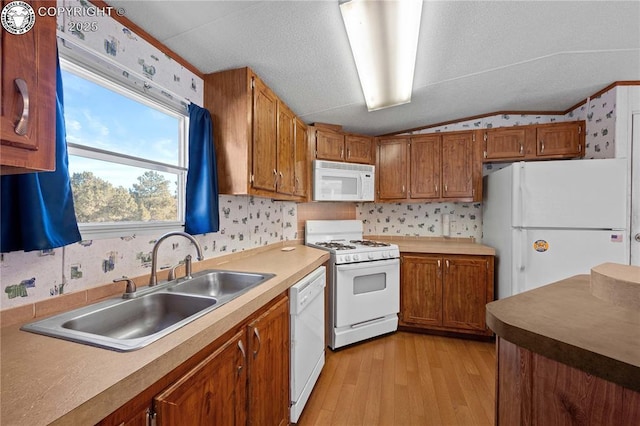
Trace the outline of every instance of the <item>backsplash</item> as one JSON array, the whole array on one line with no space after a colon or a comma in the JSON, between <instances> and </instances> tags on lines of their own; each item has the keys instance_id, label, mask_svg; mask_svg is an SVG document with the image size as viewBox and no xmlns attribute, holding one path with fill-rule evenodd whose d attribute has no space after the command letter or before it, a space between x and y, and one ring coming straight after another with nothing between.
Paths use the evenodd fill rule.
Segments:
<instances>
[{"instance_id":1,"label":"backsplash","mask_svg":"<svg viewBox=\"0 0 640 426\"><path fill-rule=\"evenodd\" d=\"M149 274L150 270L152 249L157 237L131 235L127 237L98 240L87 240L52 250L27 252L12 252L1 255L0 268L2 291L0 298L0 310L36 302L60 294L73 292L109 283L114 279L125 276L132 277ZM195 236L202 246L205 258L212 258L239 251L297 238L297 211L295 203L245 196L230 196L220 195L220 232ZM158 269L172 267L190 253L195 259L195 251L187 240L181 237L170 237L159 248Z\"/></svg>"},{"instance_id":2,"label":"backsplash","mask_svg":"<svg viewBox=\"0 0 640 426\"><path fill-rule=\"evenodd\" d=\"M450 237L467 238L472 237L480 242L482 235L482 203L477 203L427 202L425 203L361 203L356 206L356 218L364 221L364 235L383 235L406 236L439 237L443 236L442 214L449 214L449 221Z\"/></svg>"}]
</instances>

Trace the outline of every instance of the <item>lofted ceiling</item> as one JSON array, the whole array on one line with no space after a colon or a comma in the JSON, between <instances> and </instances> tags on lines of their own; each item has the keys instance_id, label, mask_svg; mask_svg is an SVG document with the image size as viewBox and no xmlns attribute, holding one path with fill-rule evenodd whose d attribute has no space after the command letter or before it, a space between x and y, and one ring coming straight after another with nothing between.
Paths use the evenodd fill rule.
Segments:
<instances>
[{"instance_id":1,"label":"lofted ceiling","mask_svg":"<svg viewBox=\"0 0 640 426\"><path fill-rule=\"evenodd\" d=\"M373 112L367 111L337 0L257 1L145 1L107 0L108 5L126 8L125 16L192 64L204 74L249 65L288 106L307 123L322 122L342 125L345 130L370 135L379 135L499 111L564 111L616 81L640 79L640 1L424 1L422 20L411 103Z\"/></svg>"}]
</instances>

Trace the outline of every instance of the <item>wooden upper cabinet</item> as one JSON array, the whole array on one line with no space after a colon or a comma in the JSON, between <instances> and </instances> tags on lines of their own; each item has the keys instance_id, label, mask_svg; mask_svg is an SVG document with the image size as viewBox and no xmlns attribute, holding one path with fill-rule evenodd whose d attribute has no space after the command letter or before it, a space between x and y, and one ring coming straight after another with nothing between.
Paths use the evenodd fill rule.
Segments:
<instances>
[{"instance_id":1,"label":"wooden upper cabinet","mask_svg":"<svg viewBox=\"0 0 640 426\"><path fill-rule=\"evenodd\" d=\"M485 141L484 158L488 160L507 158L524 158L526 154L526 130L523 128L499 128L497 129L488 129L485 133Z\"/></svg>"},{"instance_id":2,"label":"wooden upper cabinet","mask_svg":"<svg viewBox=\"0 0 640 426\"><path fill-rule=\"evenodd\" d=\"M241 425L246 424L247 348L244 330L239 332L221 347L203 361L196 367L156 397L154 403L158 425L176 425L180 424L199 425Z\"/></svg>"},{"instance_id":3,"label":"wooden upper cabinet","mask_svg":"<svg viewBox=\"0 0 640 426\"><path fill-rule=\"evenodd\" d=\"M277 152L277 161L276 168L278 172L276 190L277 192L285 194L294 194L295 190L295 157L296 151L295 142L295 122L296 118L293 112L281 102L278 105L278 126L277 133L278 137Z\"/></svg>"},{"instance_id":4,"label":"wooden upper cabinet","mask_svg":"<svg viewBox=\"0 0 640 426\"><path fill-rule=\"evenodd\" d=\"M400 137L399 136L378 139L376 178L378 183L378 201L412 200L441 200L480 201L482 193L482 172L481 145L476 142L476 131L439 133Z\"/></svg>"},{"instance_id":5,"label":"wooden upper cabinet","mask_svg":"<svg viewBox=\"0 0 640 426\"><path fill-rule=\"evenodd\" d=\"M585 121L576 121L574 122L567 122L488 129L484 131L484 147L483 162L510 161L573 158L585 156Z\"/></svg>"},{"instance_id":6,"label":"wooden upper cabinet","mask_svg":"<svg viewBox=\"0 0 640 426\"><path fill-rule=\"evenodd\" d=\"M286 105L250 68L246 67L204 75L204 105L211 113L213 120L214 139L217 161L219 192L223 194L244 195L253 195L285 200L304 201L306 197L298 194L307 191L302 189L296 190L296 179L301 182L306 181L307 176L296 176L296 116Z\"/></svg>"},{"instance_id":7,"label":"wooden upper cabinet","mask_svg":"<svg viewBox=\"0 0 640 426\"><path fill-rule=\"evenodd\" d=\"M37 16L34 27L26 34L14 35L4 30L0 31L2 82L2 94L0 120L0 170L1 174L24 173L39 171L50 171L55 169L56 106L56 18L52 16ZM35 10L40 3L50 6L55 6L56 2L30 2ZM2 6L6 5L10 1L2 1Z\"/></svg>"},{"instance_id":8,"label":"wooden upper cabinet","mask_svg":"<svg viewBox=\"0 0 640 426\"><path fill-rule=\"evenodd\" d=\"M254 76L253 119L252 171L252 187L269 191L275 191L276 187L277 171L277 152L276 148L277 124L277 112L278 108L276 95L259 79Z\"/></svg>"},{"instance_id":9,"label":"wooden upper cabinet","mask_svg":"<svg viewBox=\"0 0 640 426\"><path fill-rule=\"evenodd\" d=\"M475 194L474 185L475 163L473 132L454 132L442 134L442 198L462 199L469 198L473 198Z\"/></svg>"},{"instance_id":10,"label":"wooden upper cabinet","mask_svg":"<svg viewBox=\"0 0 640 426\"><path fill-rule=\"evenodd\" d=\"M368 164L372 163L373 151L373 138L365 136L355 135L345 135L345 151L346 153L345 160L349 162L365 163Z\"/></svg>"},{"instance_id":11,"label":"wooden upper cabinet","mask_svg":"<svg viewBox=\"0 0 640 426\"><path fill-rule=\"evenodd\" d=\"M442 155L441 152L441 140L440 135L433 134L411 137L410 144L410 198L421 199L435 199L440 198L441 174Z\"/></svg>"},{"instance_id":12,"label":"wooden upper cabinet","mask_svg":"<svg viewBox=\"0 0 640 426\"><path fill-rule=\"evenodd\" d=\"M537 136L536 153L538 157L561 158L569 156L577 156L584 155L584 133L582 130L582 125L578 122L573 122L569 123L562 123L546 125L540 125L536 127Z\"/></svg>"},{"instance_id":13,"label":"wooden upper cabinet","mask_svg":"<svg viewBox=\"0 0 640 426\"><path fill-rule=\"evenodd\" d=\"M389 139L380 139L378 145L378 149L376 169L377 191L378 199L382 201L389 200L407 199L408 179L408 152L409 138L391 138Z\"/></svg>"},{"instance_id":14,"label":"wooden upper cabinet","mask_svg":"<svg viewBox=\"0 0 640 426\"><path fill-rule=\"evenodd\" d=\"M372 137L352 134L346 134L339 130L340 126L324 127L319 124L316 128L316 149L315 158L323 160L371 164L373 161L373 152L374 146Z\"/></svg>"},{"instance_id":15,"label":"wooden upper cabinet","mask_svg":"<svg viewBox=\"0 0 640 426\"><path fill-rule=\"evenodd\" d=\"M345 140L344 134L339 132L326 129L316 129L316 158L319 159L333 161L344 161L345 155L344 138Z\"/></svg>"}]
</instances>

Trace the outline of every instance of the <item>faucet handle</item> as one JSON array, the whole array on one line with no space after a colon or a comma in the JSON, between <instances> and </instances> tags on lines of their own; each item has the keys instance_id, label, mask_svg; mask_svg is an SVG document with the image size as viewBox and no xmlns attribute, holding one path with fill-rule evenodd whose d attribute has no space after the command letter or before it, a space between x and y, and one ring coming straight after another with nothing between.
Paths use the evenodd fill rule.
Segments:
<instances>
[{"instance_id":1,"label":"faucet handle","mask_svg":"<svg viewBox=\"0 0 640 426\"><path fill-rule=\"evenodd\" d=\"M135 283L130 279L126 277L124 277L120 279L114 279L113 281L114 283L119 282L126 282L125 293L126 294L131 294L135 293L137 289Z\"/></svg>"},{"instance_id":2,"label":"faucet handle","mask_svg":"<svg viewBox=\"0 0 640 426\"><path fill-rule=\"evenodd\" d=\"M178 263L169 270L168 277L168 281L172 281L176 279L176 269L182 265L182 263Z\"/></svg>"}]
</instances>

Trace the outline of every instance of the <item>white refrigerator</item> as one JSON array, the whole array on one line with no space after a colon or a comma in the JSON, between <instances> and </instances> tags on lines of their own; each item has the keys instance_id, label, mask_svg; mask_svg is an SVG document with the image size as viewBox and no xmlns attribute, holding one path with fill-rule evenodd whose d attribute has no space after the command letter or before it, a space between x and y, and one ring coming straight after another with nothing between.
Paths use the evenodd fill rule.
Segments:
<instances>
[{"instance_id":1,"label":"white refrigerator","mask_svg":"<svg viewBox=\"0 0 640 426\"><path fill-rule=\"evenodd\" d=\"M627 159L600 159L527 162L515 163L484 177L483 216L483 243L496 248L496 297L500 299L580 274L589 274L592 267L607 262L629 264L630 258Z\"/></svg>"}]
</instances>

